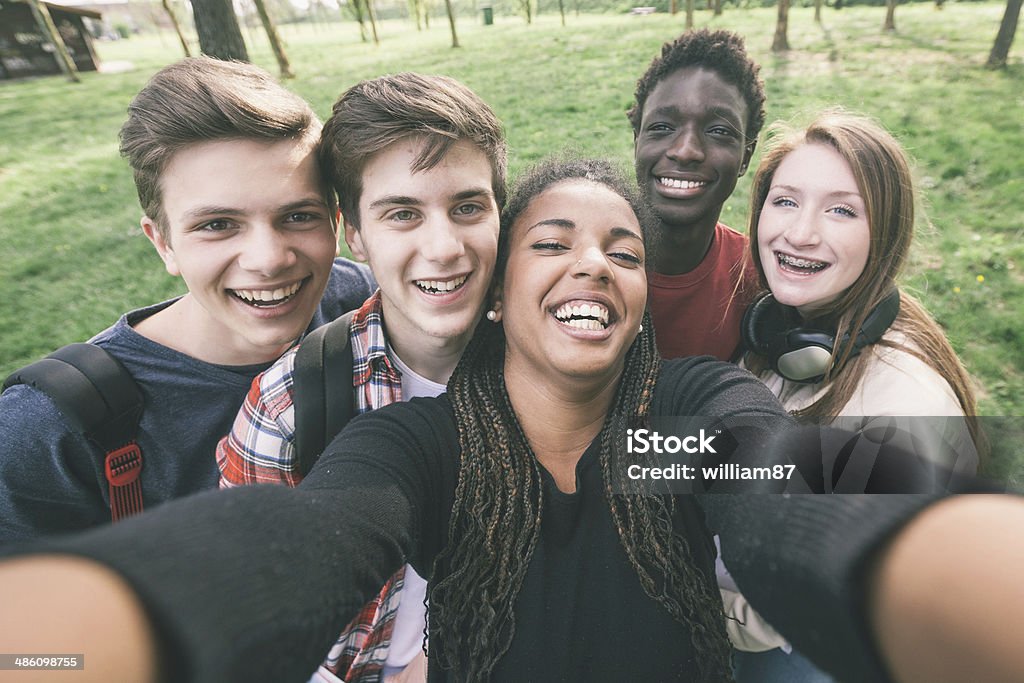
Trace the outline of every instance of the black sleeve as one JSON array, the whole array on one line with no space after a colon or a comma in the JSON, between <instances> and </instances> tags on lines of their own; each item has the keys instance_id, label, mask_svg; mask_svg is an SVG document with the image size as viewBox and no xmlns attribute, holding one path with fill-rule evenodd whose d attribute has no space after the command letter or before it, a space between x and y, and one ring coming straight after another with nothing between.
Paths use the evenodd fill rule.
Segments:
<instances>
[{"instance_id":1,"label":"black sleeve","mask_svg":"<svg viewBox=\"0 0 1024 683\"><path fill-rule=\"evenodd\" d=\"M458 443L452 414L445 399L394 405L355 419L335 440L300 487L258 486L208 492L176 501L104 529L35 546L29 550L79 554L101 562L123 575L139 595L164 645L162 666L166 680L222 683L232 681L305 682L325 656L341 629L407 558L426 575L445 531L457 470Z\"/></svg>"},{"instance_id":2,"label":"black sleeve","mask_svg":"<svg viewBox=\"0 0 1024 683\"><path fill-rule=\"evenodd\" d=\"M824 669L848 683L880 683L889 680L870 631L867 619L866 575L873 559L889 539L917 513L936 499L931 495L752 495L728 494L703 496L702 503L710 525L721 538L723 560L749 603L799 650Z\"/></svg>"},{"instance_id":3,"label":"black sleeve","mask_svg":"<svg viewBox=\"0 0 1024 683\"><path fill-rule=\"evenodd\" d=\"M866 611L866 573L880 549L913 516L937 498L932 495L790 495L763 493L710 493L699 496L710 527L721 539L723 559L750 604L801 651L823 668L848 682L879 683L889 680L869 629ZM752 431L734 430L740 441L735 458L764 464L797 462L807 485L798 490L819 490L814 466L829 441L822 436L842 436L843 432L795 427L773 395L753 375L734 366L703 358L665 362L653 410L653 414L718 416L755 426ZM903 486L913 481L915 472L896 471L891 478ZM746 440L753 435L758 439L754 449Z\"/></svg>"}]
</instances>

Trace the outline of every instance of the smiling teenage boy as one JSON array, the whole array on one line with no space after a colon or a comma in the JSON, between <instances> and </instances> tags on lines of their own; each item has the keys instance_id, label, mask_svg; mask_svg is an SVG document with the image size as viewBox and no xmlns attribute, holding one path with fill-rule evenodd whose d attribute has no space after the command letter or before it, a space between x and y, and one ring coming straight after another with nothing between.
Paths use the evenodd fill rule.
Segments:
<instances>
[{"instance_id":1,"label":"smiling teenage boy","mask_svg":"<svg viewBox=\"0 0 1024 683\"><path fill-rule=\"evenodd\" d=\"M756 274L745 258L746 238L718 221L723 207L749 165L764 118L764 92L757 65L746 55L742 38L730 31L702 31L688 32L666 45L637 83L635 103L627 114L634 130L636 179L660 219L649 282L649 307L657 334L658 350L666 358L708 354L726 361L734 357L740 342L740 319L756 288Z\"/></svg>"},{"instance_id":2,"label":"smiling teenage boy","mask_svg":"<svg viewBox=\"0 0 1024 683\"><path fill-rule=\"evenodd\" d=\"M142 453L141 488L144 508L215 485L218 473L213 454L218 439L228 430L252 380L310 327L322 324L359 305L371 290L372 280L364 267L336 259L335 209L320 179L316 155L320 124L307 104L275 83L267 73L249 65L199 58L181 61L158 72L133 101L120 135L122 152L131 165L143 210L142 227L170 273L183 279L189 291L179 298L130 312L91 341L120 362L138 385L145 403L136 437ZM0 396L0 541L82 529L111 521L111 510L102 449L74 431L49 396L28 385L16 385Z\"/></svg>"},{"instance_id":3,"label":"smiling teenage boy","mask_svg":"<svg viewBox=\"0 0 1024 683\"><path fill-rule=\"evenodd\" d=\"M496 258L500 207L504 204L506 149L500 122L488 106L468 88L449 78L405 73L362 82L342 94L324 128L320 154L325 173L337 190L347 241L354 255L368 262L381 288L353 315L349 332L353 361L351 372L334 380L351 386L356 414L419 396L440 395L481 317ZM422 651L426 583L408 566L399 571L343 633L314 678L318 680L377 681L416 668L408 665ZM255 380L231 433L219 444L217 454L224 487L258 483L297 484L301 477L295 445L295 351L291 351Z\"/></svg>"}]
</instances>

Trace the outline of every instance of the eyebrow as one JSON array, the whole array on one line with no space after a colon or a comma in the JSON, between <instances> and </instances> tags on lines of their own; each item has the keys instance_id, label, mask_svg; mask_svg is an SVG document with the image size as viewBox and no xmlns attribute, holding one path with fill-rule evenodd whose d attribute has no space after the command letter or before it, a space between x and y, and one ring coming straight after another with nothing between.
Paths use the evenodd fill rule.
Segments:
<instances>
[{"instance_id":1,"label":"eyebrow","mask_svg":"<svg viewBox=\"0 0 1024 683\"><path fill-rule=\"evenodd\" d=\"M834 190L825 194L826 197L847 197L856 198L863 201L863 198L859 191L854 192L839 190ZM805 192L803 188L791 185L781 184L773 184L770 188L770 190L782 190L795 193L800 193Z\"/></svg>"},{"instance_id":2,"label":"eyebrow","mask_svg":"<svg viewBox=\"0 0 1024 683\"><path fill-rule=\"evenodd\" d=\"M386 195L370 203L368 209L374 209L387 206L403 205L410 206L420 206L425 203L422 199L410 196L398 195ZM448 197L448 201L459 201L476 197L493 197L493 191L488 188L482 187L477 187L460 191L453 194Z\"/></svg>"},{"instance_id":3,"label":"eyebrow","mask_svg":"<svg viewBox=\"0 0 1024 683\"><path fill-rule=\"evenodd\" d=\"M560 218L551 218L542 220L529 227L526 232L528 233L535 228L545 226L552 226L572 231L577 230L577 225L572 220ZM616 226L610 230L611 236L630 238L643 242L643 238L634 231L624 227Z\"/></svg>"},{"instance_id":4,"label":"eyebrow","mask_svg":"<svg viewBox=\"0 0 1024 683\"><path fill-rule=\"evenodd\" d=\"M182 214L185 219L195 219L213 215L230 216L234 217L246 215L247 211L241 208L215 205L209 205L194 208ZM322 198L316 197L309 197L279 206L274 209L275 213L285 213L296 210L311 207L324 208L326 205Z\"/></svg>"},{"instance_id":5,"label":"eyebrow","mask_svg":"<svg viewBox=\"0 0 1024 683\"><path fill-rule=\"evenodd\" d=\"M721 118L738 127L742 128L742 122L730 109L714 106L704 110L710 115ZM657 116L679 116L681 112L678 106L672 105L666 105L652 110L648 115Z\"/></svg>"}]
</instances>

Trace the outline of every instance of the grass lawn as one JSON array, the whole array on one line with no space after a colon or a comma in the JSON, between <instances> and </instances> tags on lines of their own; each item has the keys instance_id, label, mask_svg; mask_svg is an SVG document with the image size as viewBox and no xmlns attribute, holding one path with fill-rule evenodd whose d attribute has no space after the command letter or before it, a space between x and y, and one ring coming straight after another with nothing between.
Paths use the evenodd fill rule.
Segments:
<instances>
[{"instance_id":1,"label":"grass lawn","mask_svg":"<svg viewBox=\"0 0 1024 683\"><path fill-rule=\"evenodd\" d=\"M813 9L797 7L790 12L790 52L783 57L770 54L775 9L727 9L721 17L698 11L696 25L738 30L761 65L768 92L768 119L799 120L825 106L839 105L877 117L901 139L915 157L924 213L905 287L917 294L942 325L976 379L985 415L1024 415L1024 253L1020 199L1024 194L1024 69L1020 37L1006 71L994 72L982 68L1004 8L1004 2L953 3L938 12L931 3L901 5L896 12L897 33L881 32L884 8L825 9L821 26L813 22ZM132 63L118 73L84 74L81 86L54 77L0 84L0 286L8 293L0 312L0 376L68 342L84 339L113 322L121 312L180 293L181 284L168 276L138 227L139 209L127 166L118 158L116 136L130 98L158 68L180 57L180 48L169 33L97 45L106 64ZM631 105L634 83L661 44L682 32L684 16L570 15L564 29L555 14L543 14L530 26L518 17L498 16L494 27L464 17L459 24L461 50L450 49L447 24L437 19L423 33L404 20L383 21L380 47L360 43L355 23L284 26L282 31L297 78L288 84L325 117L338 93L358 80L404 69L447 74L466 82L494 107L508 129L513 175L526 164L566 147L631 163L632 135L623 112ZM745 230L750 172L723 213L723 221ZM246 34L253 61L273 71L277 68L266 41L254 30Z\"/></svg>"}]
</instances>

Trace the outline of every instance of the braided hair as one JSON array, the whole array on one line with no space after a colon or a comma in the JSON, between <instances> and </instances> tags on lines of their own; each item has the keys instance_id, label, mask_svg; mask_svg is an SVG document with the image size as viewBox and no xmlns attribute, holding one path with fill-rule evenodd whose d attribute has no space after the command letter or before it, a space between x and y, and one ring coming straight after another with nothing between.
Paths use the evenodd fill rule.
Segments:
<instances>
[{"instance_id":1,"label":"braided hair","mask_svg":"<svg viewBox=\"0 0 1024 683\"><path fill-rule=\"evenodd\" d=\"M447 385L455 414L461 449L460 473L448 530L448 544L438 557L434 575L444 577L433 586L430 596L430 637L441 666L452 669L456 680L487 681L496 663L510 647L515 631L513 608L539 538L544 503L541 470L513 409L504 380L505 336L501 326L482 322ZM660 364L650 317L645 313L642 330L626 354L622 379L599 436L599 460L605 485L604 494L621 543L645 591L690 631L691 642L697 656L701 682L731 681L730 652L721 600L716 587L696 565L687 539L673 532L674 498L654 495L626 495L612 491L613 472L624 470L627 456L619 441L628 428L643 425L648 415ZM536 196L558 182L577 179L601 183L628 201L645 228L650 217L632 185L608 162L589 160L552 160L533 169L518 184L502 216L497 273L504 273L512 224Z\"/></svg>"}]
</instances>

